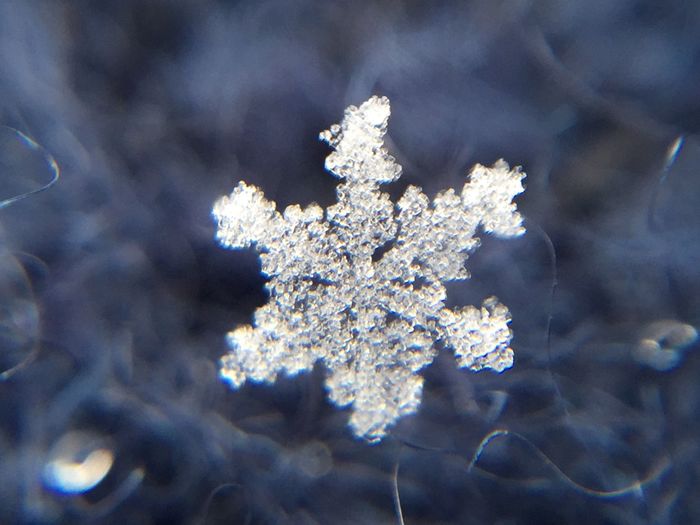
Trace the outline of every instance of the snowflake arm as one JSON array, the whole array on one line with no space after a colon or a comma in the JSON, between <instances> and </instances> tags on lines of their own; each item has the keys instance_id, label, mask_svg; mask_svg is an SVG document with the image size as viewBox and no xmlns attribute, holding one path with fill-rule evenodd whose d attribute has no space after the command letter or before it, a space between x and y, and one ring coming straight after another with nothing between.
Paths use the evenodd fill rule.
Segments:
<instances>
[{"instance_id":1,"label":"snowflake arm","mask_svg":"<svg viewBox=\"0 0 700 525\"><path fill-rule=\"evenodd\" d=\"M525 232L512 198L521 193L524 174L499 160L493 167L475 166L460 193L447 189L431 201L415 186L409 187L395 206L380 185L396 180L402 170L383 145L390 111L388 98L373 97L361 105L347 108L342 122L319 135L335 150L326 159L326 168L341 181L337 189L337 202L324 211L314 203L305 209L293 205L280 214L259 189L241 182L231 194L217 200L212 213L218 225L217 240L227 248L253 248L260 253L263 271L268 277L269 302L256 311L253 326L239 326L227 335L231 351L221 359L221 376L237 389L247 381L273 382L279 373L293 375L311 369L317 360L327 368L326 386L330 400L339 406L351 406L350 426L356 436L379 441L396 420L419 409L423 380L418 372L434 360L437 340L455 352L459 366L475 370L489 368L499 372L513 365L509 310L494 297L487 298L480 308L469 306L453 310L444 307L446 281L470 277L463 264L479 244L478 231L510 238Z\"/></svg>"},{"instance_id":2,"label":"snowflake arm","mask_svg":"<svg viewBox=\"0 0 700 525\"><path fill-rule=\"evenodd\" d=\"M248 248L254 245L262 251L274 245L282 230L282 218L276 210L275 203L266 199L263 193L257 187L248 185L241 181L229 196L222 196L215 202L212 212L213 217L218 225L216 236L217 241L223 246L229 248Z\"/></svg>"}]
</instances>

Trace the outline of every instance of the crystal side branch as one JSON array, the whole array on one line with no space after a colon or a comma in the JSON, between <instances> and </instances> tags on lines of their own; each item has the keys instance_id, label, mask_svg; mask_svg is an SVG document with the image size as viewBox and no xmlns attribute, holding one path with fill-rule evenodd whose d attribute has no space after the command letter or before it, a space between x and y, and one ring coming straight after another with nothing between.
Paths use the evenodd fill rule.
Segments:
<instances>
[{"instance_id":1,"label":"crystal side branch","mask_svg":"<svg viewBox=\"0 0 700 525\"><path fill-rule=\"evenodd\" d=\"M342 181L337 188L337 203L324 210L314 203L303 209L295 204L278 213L275 203L266 199L259 188L240 182L230 195L221 197L214 205L213 216L218 225L217 240L226 248L253 248L259 252L270 301L255 312L254 326L239 326L228 334L230 352L221 359L220 376L236 389L248 381L273 383L278 374L294 375L309 370L320 360L328 371L325 383L330 400L340 407L351 406L350 426L355 435L376 442L398 418L416 412L421 401L423 378L417 373L435 359L437 341L454 352L459 366L476 371L487 368L500 372L513 364L509 310L494 297L487 298L480 307L468 306L453 310L445 307L445 281L468 279L465 261L479 245L478 230L501 237L516 237L525 232L513 198L522 192L524 173L499 159L491 168L476 164L459 194L451 189L439 193L431 202L418 187L410 186L395 205L379 186L399 179L401 167L383 146L390 110L388 98L372 97L360 106L347 107L342 123L319 134L335 151L326 158L326 169Z\"/></svg>"}]
</instances>

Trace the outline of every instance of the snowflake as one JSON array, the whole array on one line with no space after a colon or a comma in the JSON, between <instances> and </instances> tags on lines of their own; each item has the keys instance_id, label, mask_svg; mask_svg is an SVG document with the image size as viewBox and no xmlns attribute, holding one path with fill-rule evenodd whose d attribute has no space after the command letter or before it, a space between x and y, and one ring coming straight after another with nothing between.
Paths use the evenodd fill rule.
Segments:
<instances>
[{"instance_id":1,"label":"snowflake","mask_svg":"<svg viewBox=\"0 0 700 525\"><path fill-rule=\"evenodd\" d=\"M418 187L409 186L395 206L379 186L399 179L401 167L383 146L390 110L388 98L372 97L359 107L347 107L342 123L319 134L335 151L326 158L326 169L342 181L337 188L337 203L324 210L314 203L305 208L291 204L281 215L257 187L240 182L230 195L221 197L214 205L213 215L218 224L217 240L227 248L253 248L260 253L262 270L268 277L269 302L255 312L254 325L239 326L227 335L231 351L221 359L220 375L236 389L247 381L274 382L279 372L290 375L310 370L319 359L327 369L326 387L330 398L337 406L353 408L349 423L355 435L371 441L379 441L398 418L416 412L421 400L423 378L416 373L432 362L436 354L435 342L453 350L460 367L476 370L487 368L500 372L513 365L509 310L494 297L486 298L481 307L445 308L445 281L468 279L464 261L479 245L478 230L507 238L523 234L522 219L512 199L523 190L524 174L501 159L491 167L474 166L460 194L451 189L439 193L431 203Z\"/></svg>"}]
</instances>

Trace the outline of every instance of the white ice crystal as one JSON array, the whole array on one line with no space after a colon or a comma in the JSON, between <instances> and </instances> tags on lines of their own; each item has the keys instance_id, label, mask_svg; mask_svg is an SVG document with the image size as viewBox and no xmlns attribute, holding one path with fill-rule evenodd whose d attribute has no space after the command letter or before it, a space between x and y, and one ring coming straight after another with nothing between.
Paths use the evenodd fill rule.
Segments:
<instances>
[{"instance_id":1,"label":"white ice crystal","mask_svg":"<svg viewBox=\"0 0 700 525\"><path fill-rule=\"evenodd\" d=\"M469 278L464 262L479 245L478 230L504 237L520 236L525 230L512 198L523 191L523 173L500 159L491 168L476 164L459 194L451 189L439 193L431 203L418 187L410 186L395 205L379 186L398 179L402 168L382 146L390 111L388 98L372 97L359 107L348 106L342 122L319 135L335 150L326 158L326 169L342 181L337 188L337 203L324 210L314 203L303 209L297 205L288 206L281 215L259 188L240 182L230 195L221 197L214 205L213 215L218 224L217 239L225 248L253 248L260 253L263 271L268 277L269 302L255 312L254 326L239 326L227 335L231 351L221 359L220 375L236 389L247 380L272 383L280 372L291 375L310 370L319 359L327 369L326 387L330 398L337 406L351 406L350 425L355 435L376 442L397 419L418 410L424 380L417 372L432 362L436 354L435 341L453 350L460 366L475 370L489 368L499 372L513 365L509 310L494 297L486 298L481 307L445 308L445 281Z\"/></svg>"}]
</instances>

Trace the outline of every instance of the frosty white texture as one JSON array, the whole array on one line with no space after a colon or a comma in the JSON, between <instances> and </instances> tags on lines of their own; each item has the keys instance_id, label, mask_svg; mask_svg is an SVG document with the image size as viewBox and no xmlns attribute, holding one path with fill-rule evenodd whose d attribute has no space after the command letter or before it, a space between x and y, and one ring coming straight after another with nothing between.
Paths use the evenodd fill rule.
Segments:
<instances>
[{"instance_id":1,"label":"frosty white texture","mask_svg":"<svg viewBox=\"0 0 700 525\"><path fill-rule=\"evenodd\" d=\"M319 135L335 150L326 158L326 168L342 181L337 188L337 203L324 210L314 203L305 209L293 204L280 214L258 188L240 182L230 195L219 198L212 211L218 224L217 239L226 248L254 247L260 254L263 272L268 276L269 302L255 312L254 326L239 326L227 335L231 351L221 359L221 376L237 389L247 380L273 382L280 372L291 375L310 370L319 359L327 369L326 387L330 399L339 406L351 406L350 425L355 435L376 442L398 418L418 410L424 379L416 373L434 360L436 340L453 349L460 366L476 370L490 368L499 372L513 365L509 310L494 297L487 298L480 308L469 306L453 310L444 307L446 281L469 278L464 262L479 245L477 229L503 237L520 236L525 230L512 198L523 191L523 173L500 159L491 167L475 166L460 193L449 189L437 195L431 203L418 187L410 186L395 205L379 185L398 179L402 169L382 146L390 111L388 98L372 97L360 106L347 108L342 122Z\"/></svg>"}]
</instances>

